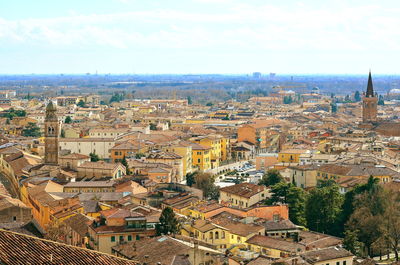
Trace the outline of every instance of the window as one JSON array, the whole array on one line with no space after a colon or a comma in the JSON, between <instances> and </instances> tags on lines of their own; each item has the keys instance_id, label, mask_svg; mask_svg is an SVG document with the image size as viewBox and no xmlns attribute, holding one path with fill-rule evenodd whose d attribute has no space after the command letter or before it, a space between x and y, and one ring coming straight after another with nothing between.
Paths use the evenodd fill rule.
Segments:
<instances>
[{"instance_id":1,"label":"window","mask_svg":"<svg viewBox=\"0 0 400 265\"><path fill-rule=\"evenodd\" d=\"M120 235L122 236L119 236L119 241L122 242L124 241L124 236Z\"/></svg>"},{"instance_id":2,"label":"window","mask_svg":"<svg viewBox=\"0 0 400 265\"><path fill-rule=\"evenodd\" d=\"M132 241L132 235L128 235L128 241Z\"/></svg>"},{"instance_id":3,"label":"window","mask_svg":"<svg viewBox=\"0 0 400 265\"><path fill-rule=\"evenodd\" d=\"M336 265L340 265L340 262L336 262Z\"/></svg>"},{"instance_id":4,"label":"window","mask_svg":"<svg viewBox=\"0 0 400 265\"><path fill-rule=\"evenodd\" d=\"M111 242L115 242L115 236L111 236Z\"/></svg>"},{"instance_id":5,"label":"window","mask_svg":"<svg viewBox=\"0 0 400 265\"><path fill-rule=\"evenodd\" d=\"M201 161L201 159L198 159L198 163L202 162Z\"/></svg>"},{"instance_id":6,"label":"window","mask_svg":"<svg viewBox=\"0 0 400 265\"><path fill-rule=\"evenodd\" d=\"M343 261L343 265L346 265L347 262L345 261Z\"/></svg>"},{"instance_id":7,"label":"window","mask_svg":"<svg viewBox=\"0 0 400 265\"><path fill-rule=\"evenodd\" d=\"M136 240L140 240L140 235L136 235Z\"/></svg>"},{"instance_id":8,"label":"window","mask_svg":"<svg viewBox=\"0 0 400 265\"><path fill-rule=\"evenodd\" d=\"M14 217L12 218L15 223L17 221L17 217L16 216L12 216Z\"/></svg>"},{"instance_id":9,"label":"window","mask_svg":"<svg viewBox=\"0 0 400 265\"><path fill-rule=\"evenodd\" d=\"M209 232L209 235L210 239L213 239L213 232Z\"/></svg>"},{"instance_id":10,"label":"window","mask_svg":"<svg viewBox=\"0 0 400 265\"><path fill-rule=\"evenodd\" d=\"M217 230L215 233L215 239L219 239L219 232Z\"/></svg>"}]
</instances>

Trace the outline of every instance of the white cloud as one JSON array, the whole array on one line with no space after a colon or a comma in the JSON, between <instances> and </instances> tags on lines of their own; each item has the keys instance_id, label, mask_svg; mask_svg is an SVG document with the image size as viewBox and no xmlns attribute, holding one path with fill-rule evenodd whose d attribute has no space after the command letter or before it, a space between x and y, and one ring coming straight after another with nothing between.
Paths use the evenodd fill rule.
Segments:
<instances>
[{"instance_id":1,"label":"white cloud","mask_svg":"<svg viewBox=\"0 0 400 265\"><path fill-rule=\"evenodd\" d=\"M233 0L217 0L222 4L226 4L227 8L215 13L181 11L169 9L108 14L77 15L48 19L5 20L0 18L0 47L14 43L47 47L67 47L79 49L93 45L121 49L143 48L210 49L228 48L270 50L314 50L327 51L381 49L400 51L400 35L398 28L400 24L399 8L388 9L378 5L348 6L340 5L340 8L315 8L302 3L293 6L263 5L254 5L239 3ZM194 0L203 3L211 2L211 0Z\"/></svg>"}]
</instances>

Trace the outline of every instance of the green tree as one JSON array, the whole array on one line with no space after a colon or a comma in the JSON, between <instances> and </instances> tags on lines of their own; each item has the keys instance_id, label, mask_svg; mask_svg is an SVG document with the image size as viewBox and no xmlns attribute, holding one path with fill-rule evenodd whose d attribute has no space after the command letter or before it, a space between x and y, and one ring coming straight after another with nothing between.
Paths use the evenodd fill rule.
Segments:
<instances>
[{"instance_id":1,"label":"green tree","mask_svg":"<svg viewBox=\"0 0 400 265\"><path fill-rule=\"evenodd\" d=\"M141 153L136 153L135 156L136 159L142 159L140 158L147 156L145 154Z\"/></svg>"},{"instance_id":2,"label":"green tree","mask_svg":"<svg viewBox=\"0 0 400 265\"><path fill-rule=\"evenodd\" d=\"M150 130L155 130L153 131L157 130L157 125L153 123L150 123Z\"/></svg>"},{"instance_id":3,"label":"green tree","mask_svg":"<svg viewBox=\"0 0 400 265\"><path fill-rule=\"evenodd\" d=\"M228 114L225 114L227 115L223 118L221 119L224 120L230 120L230 118Z\"/></svg>"},{"instance_id":4,"label":"green tree","mask_svg":"<svg viewBox=\"0 0 400 265\"><path fill-rule=\"evenodd\" d=\"M190 172L192 173L187 173L186 176L186 185L190 187L195 184L195 178L196 172Z\"/></svg>"},{"instance_id":5,"label":"green tree","mask_svg":"<svg viewBox=\"0 0 400 265\"><path fill-rule=\"evenodd\" d=\"M363 244L358 240L357 231L355 231L347 230L344 234L343 244L344 248L348 250L354 254L359 256L363 256L362 255Z\"/></svg>"},{"instance_id":6,"label":"green tree","mask_svg":"<svg viewBox=\"0 0 400 265\"><path fill-rule=\"evenodd\" d=\"M192 105L193 103L191 96L188 96L187 99L189 105Z\"/></svg>"},{"instance_id":7,"label":"green tree","mask_svg":"<svg viewBox=\"0 0 400 265\"><path fill-rule=\"evenodd\" d=\"M338 226L339 219L341 215L341 208L343 204L343 196L339 193L339 189L337 185L326 185L328 186L318 187L310 191L309 195L307 199L305 211L306 215L306 221L309 229L319 232L327 233L333 235L340 235L340 230Z\"/></svg>"},{"instance_id":8,"label":"green tree","mask_svg":"<svg viewBox=\"0 0 400 265\"><path fill-rule=\"evenodd\" d=\"M218 200L219 196L219 188L213 183L215 183L215 179L212 175L207 173L197 172L195 175L195 187L201 189L203 192L203 196L208 199L217 200Z\"/></svg>"},{"instance_id":9,"label":"green tree","mask_svg":"<svg viewBox=\"0 0 400 265\"><path fill-rule=\"evenodd\" d=\"M383 191L382 190L370 194L367 192L362 193L364 194L358 196L354 203L355 203L355 209L349 220L346 225L347 229L356 233L359 241L362 242L366 249L366 252L369 257L373 257L373 251L372 246L382 238L383 234L380 224L382 224L383 220L382 216L384 209L377 209L377 206L381 208L381 198Z\"/></svg>"},{"instance_id":10,"label":"green tree","mask_svg":"<svg viewBox=\"0 0 400 265\"><path fill-rule=\"evenodd\" d=\"M114 102L119 102L123 100L124 100L124 96L123 93L114 93L109 102L110 102L110 104Z\"/></svg>"},{"instance_id":11,"label":"green tree","mask_svg":"<svg viewBox=\"0 0 400 265\"><path fill-rule=\"evenodd\" d=\"M14 108L10 108L10 109L1 114L1 117L5 117L11 120L15 117L25 117L26 115L26 111L24 110L15 110Z\"/></svg>"},{"instance_id":12,"label":"green tree","mask_svg":"<svg viewBox=\"0 0 400 265\"><path fill-rule=\"evenodd\" d=\"M333 113L337 113L337 104L336 103L332 103L330 104L331 108L331 112Z\"/></svg>"},{"instance_id":13,"label":"green tree","mask_svg":"<svg viewBox=\"0 0 400 265\"><path fill-rule=\"evenodd\" d=\"M379 105L383 105L381 106L385 105L383 96L381 95L379 95L378 102L377 104Z\"/></svg>"},{"instance_id":14,"label":"green tree","mask_svg":"<svg viewBox=\"0 0 400 265\"><path fill-rule=\"evenodd\" d=\"M371 193L375 192L382 188L379 184L379 179L374 177L370 176L367 183L362 185L358 185L351 190L346 193L345 196L343 205L342 210L341 224L340 227L344 227L344 226L350 218L350 217L353 213L355 209L355 199L362 194L366 192Z\"/></svg>"},{"instance_id":15,"label":"green tree","mask_svg":"<svg viewBox=\"0 0 400 265\"><path fill-rule=\"evenodd\" d=\"M91 153L89 154L90 158L91 163L92 162L96 162L100 160L99 156L98 155L94 153Z\"/></svg>"},{"instance_id":16,"label":"green tree","mask_svg":"<svg viewBox=\"0 0 400 265\"><path fill-rule=\"evenodd\" d=\"M65 130L63 129L62 128L60 134L61 138L65 138Z\"/></svg>"},{"instance_id":17,"label":"green tree","mask_svg":"<svg viewBox=\"0 0 400 265\"><path fill-rule=\"evenodd\" d=\"M306 192L302 189L291 184L282 182L279 182L271 187L272 197L267 201L271 204L278 204L282 203L284 204L288 204L289 208L289 218L294 224L306 226L305 209L307 196Z\"/></svg>"},{"instance_id":18,"label":"green tree","mask_svg":"<svg viewBox=\"0 0 400 265\"><path fill-rule=\"evenodd\" d=\"M356 91L354 95L354 99L356 103L357 102L361 101L361 99L360 92L358 91Z\"/></svg>"},{"instance_id":19,"label":"green tree","mask_svg":"<svg viewBox=\"0 0 400 265\"><path fill-rule=\"evenodd\" d=\"M205 105L208 106L213 106L213 103L211 102L209 102Z\"/></svg>"},{"instance_id":20,"label":"green tree","mask_svg":"<svg viewBox=\"0 0 400 265\"><path fill-rule=\"evenodd\" d=\"M165 208L164 208L160 216L159 220L159 224L156 225L156 231L157 235L162 235L175 234L179 232L179 223L171 207L167 207Z\"/></svg>"},{"instance_id":21,"label":"green tree","mask_svg":"<svg viewBox=\"0 0 400 265\"><path fill-rule=\"evenodd\" d=\"M262 178L259 182L259 185L272 186L280 182L283 182L283 178L278 170L274 169L270 169L264 174Z\"/></svg>"},{"instance_id":22,"label":"green tree","mask_svg":"<svg viewBox=\"0 0 400 265\"><path fill-rule=\"evenodd\" d=\"M68 115L65 119L64 123L68 124L72 123L72 118L69 116Z\"/></svg>"},{"instance_id":23,"label":"green tree","mask_svg":"<svg viewBox=\"0 0 400 265\"><path fill-rule=\"evenodd\" d=\"M120 160L120 162L126 169L126 174L129 175L130 175L130 171L128 163L125 156L124 155L123 159Z\"/></svg>"},{"instance_id":24,"label":"green tree","mask_svg":"<svg viewBox=\"0 0 400 265\"><path fill-rule=\"evenodd\" d=\"M29 122L27 126L23 129L22 134L22 136L29 137L40 137L41 135L41 133L40 129L36 124L36 123Z\"/></svg>"},{"instance_id":25,"label":"green tree","mask_svg":"<svg viewBox=\"0 0 400 265\"><path fill-rule=\"evenodd\" d=\"M82 100L80 100L77 104L77 106L81 107L85 107L86 105L84 101Z\"/></svg>"}]
</instances>

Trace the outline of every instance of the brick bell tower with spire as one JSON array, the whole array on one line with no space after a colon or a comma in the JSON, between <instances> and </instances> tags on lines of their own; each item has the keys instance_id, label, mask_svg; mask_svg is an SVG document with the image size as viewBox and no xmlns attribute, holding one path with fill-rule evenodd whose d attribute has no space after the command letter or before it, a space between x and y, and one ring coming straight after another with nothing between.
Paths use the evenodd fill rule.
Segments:
<instances>
[{"instance_id":1,"label":"brick bell tower with spire","mask_svg":"<svg viewBox=\"0 0 400 265\"><path fill-rule=\"evenodd\" d=\"M362 113L363 123L373 123L377 122L377 106L378 98L376 94L374 94L373 85L371 74L371 71L369 71L367 90L363 98L363 106Z\"/></svg>"},{"instance_id":2,"label":"brick bell tower with spire","mask_svg":"<svg viewBox=\"0 0 400 265\"><path fill-rule=\"evenodd\" d=\"M58 165L58 149L59 123L58 118L56 112L56 108L51 100L46 107L46 113L44 125L45 127L45 164L52 165Z\"/></svg>"}]
</instances>

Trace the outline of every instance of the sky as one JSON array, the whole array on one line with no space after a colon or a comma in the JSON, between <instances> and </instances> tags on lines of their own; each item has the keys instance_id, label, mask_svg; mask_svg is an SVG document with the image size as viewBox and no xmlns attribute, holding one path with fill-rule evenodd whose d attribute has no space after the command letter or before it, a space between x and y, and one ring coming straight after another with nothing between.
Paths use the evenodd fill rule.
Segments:
<instances>
[{"instance_id":1,"label":"sky","mask_svg":"<svg viewBox=\"0 0 400 265\"><path fill-rule=\"evenodd\" d=\"M77 74L81 73L144 74L245 74L255 72L285 74L366 74L371 67L374 74L400 74L400 0L306 0L302 1L286 0L56 0L0 0L0 74Z\"/></svg>"}]
</instances>

